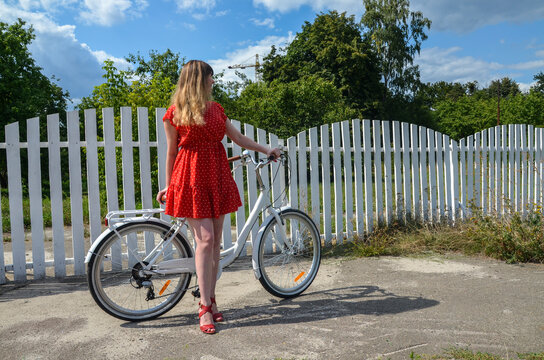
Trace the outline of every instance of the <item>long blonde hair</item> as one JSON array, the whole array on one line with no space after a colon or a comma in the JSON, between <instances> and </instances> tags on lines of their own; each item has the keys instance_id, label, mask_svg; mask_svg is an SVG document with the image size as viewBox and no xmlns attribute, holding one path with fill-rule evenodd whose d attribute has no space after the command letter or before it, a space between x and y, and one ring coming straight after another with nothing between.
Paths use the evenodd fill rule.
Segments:
<instances>
[{"instance_id":1,"label":"long blonde hair","mask_svg":"<svg viewBox=\"0 0 544 360\"><path fill-rule=\"evenodd\" d=\"M209 64L199 60L192 60L184 65L180 73L175 93L173 94L171 103L176 106L173 121L176 125L181 126L204 125L205 122L203 116L210 98L210 91L208 83L208 77L213 74L213 70Z\"/></svg>"}]
</instances>

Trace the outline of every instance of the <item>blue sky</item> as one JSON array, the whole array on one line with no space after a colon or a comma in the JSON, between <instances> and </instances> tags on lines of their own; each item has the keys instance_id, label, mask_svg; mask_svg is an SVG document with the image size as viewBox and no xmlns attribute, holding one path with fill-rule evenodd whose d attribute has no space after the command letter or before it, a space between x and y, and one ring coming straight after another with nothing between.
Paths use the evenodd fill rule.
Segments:
<instances>
[{"instance_id":1,"label":"blue sky","mask_svg":"<svg viewBox=\"0 0 544 360\"><path fill-rule=\"evenodd\" d=\"M102 82L102 62L110 57L120 69L127 66L124 57L131 53L147 54L151 50L162 52L169 48L189 59L201 59L209 62L217 73L225 69L228 65L254 62L255 53L265 57L271 45L286 46L300 30L305 21L313 22L317 13L335 10L352 14L359 20L364 10L363 0L85 0L0 0L0 21L12 23L19 17L35 27L36 39L31 47L33 56L46 75L60 78L60 86L69 92L75 100L90 94L94 86ZM420 55L415 62L419 64L423 82L477 80L483 87L495 79L507 76L519 83L522 90L527 90L533 82L533 76L544 69L544 0L411 0L411 10L421 10L433 23ZM226 69L224 79L236 79L234 71ZM246 69L247 75L254 77L252 69Z\"/></svg>"}]
</instances>

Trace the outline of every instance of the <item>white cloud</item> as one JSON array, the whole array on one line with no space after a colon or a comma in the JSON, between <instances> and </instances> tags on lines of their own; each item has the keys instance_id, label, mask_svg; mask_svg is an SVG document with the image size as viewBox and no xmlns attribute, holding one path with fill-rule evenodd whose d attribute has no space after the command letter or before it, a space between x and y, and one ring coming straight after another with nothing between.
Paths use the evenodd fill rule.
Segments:
<instances>
[{"instance_id":1,"label":"white cloud","mask_svg":"<svg viewBox=\"0 0 544 360\"><path fill-rule=\"evenodd\" d=\"M111 26L115 24L124 22L128 18L135 18L140 17L143 11L147 8L148 4L146 0L111 0L107 1L99 0L84 0L83 6L84 10L80 12L80 17L86 22L90 24L96 24L104 26Z\"/></svg>"},{"instance_id":2,"label":"white cloud","mask_svg":"<svg viewBox=\"0 0 544 360\"><path fill-rule=\"evenodd\" d=\"M411 0L410 5L413 10L422 11L423 15L433 21L432 25L432 29L443 31L453 31L459 33L467 33L484 26L498 24L504 22L516 23L529 22L539 20L544 17L544 3L540 0L480 0L476 1L472 0Z\"/></svg>"},{"instance_id":3,"label":"white cloud","mask_svg":"<svg viewBox=\"0 0 544 360\"><path fill-rule=\"evenodd\" d=\"M544 50L538 50L540 51L536 51L535 54L537 57L544 57Z\"/></svg>"},{"instance_id":4,"label":"white cloud","mask_svg":"<svg viewBox=\"0 0 544 360\"><path fill-rule=\"evenodd\" d=\"M362 0L252 0L255 6L261 5L270 11L278 11L284 13L292 10L296 10L303 6L310 6L313 10L318 11L328 9L332 10L345 11L349 13L355 13L359 14L364 10Z\"/></svg>"},{"instance_id":5,"label":"white cloud","mask_svg":"<svg viewBox=\"0 0 544 360\"><path fill-rule=\"evenodd\" d=\"M187 29L191 31L196 31L196 26L194 24L188 23L183 23L183 26Z\"/></svg>"},{"instance_id":6,"label":"white cloud","mask_svg":"<svg viewBox=\"0 0 544 360\"><path fill-rule=\"evenodd\" d=\"M253 19L250 20L256 25L259 26L265 26L272 29L275 27L274 20L273 18L268 18L261 20L253 18Z\"/></svg>"},{"instance_id":7,"label":"white cloud","mask_svg":"<svg viewBox=\"0 0 544 360\"><path fill-rule=\"evenodd\" d=\"M519 23L540 20L544 17L544 2L540 0L457 0L410 0L411 10L422 11L423 15L433 21L432 29L443 31L452 31L460 33L467 33L486 25L491 25L504 22ZM271 11L278 11L284 13L298 9L303 6L309 6L315 11L333 10L344 11L360 16L364 11L363 0L253 0L254 6L262 6Z\"/></svg>"},{"instance_id":8,"label":"white cloud","mask_svg":"<svg viewBox=\"0 0 544 360\"><path fill-rule=\"evenodd\" d=\"M79 42L75 37L75 25L60 25L55 22L44 12L28 11L20 7L10 6L0 0L0 21L14 23L19 17L34 27L36 37L29 48L37 65L43 68L43 74L49 77L53 75L60 80L58 85L70 93L71 97L78 98L90 95L94 86L103 82L101 65L105 59L112 59L117 67L124 69L128 66L125 60L113 57L101 50L93 50L88 46Z\"/></svg>"},{"instance_id":9,"label":"white cloud","mask_svg":"<svg viewBox=\"0 0 544 360\"><path fill-rule=\"evenodd\" d=\"M200 9L204 9L207 12L211 11L216 5L216 4L215 0L176 0L176 3L180 11Z\"/></svg>"},{"instance_id":10,"label":"white cloud","mask_svg":"<svg viewBox=\"0 0 544 360\"><path fill-rule=\"evenodd\" d=\"M508 77L514 80L517 78L523 78L526 74L519 70L537 70L544 67L544 60L531 61L513 64L503 64L495 62L489 62L469 56L458 56L457 54L462 48L456 47L445 49L435 47L433 48L423 49L420 56L416 58L415 63L420 67L421 79L424 82L432 82L441 81L466 83L467 82L476 80L480 85L485 86L497 78ZM517 82L522 90L527 90L534 84L522 82Z\"/></svg>"},{"instance_id":11,"label":"white cloud","mask_svg":"<svg viewBox=\"0 0 544 360\"><path fill-rule=\"evenodd\" d=\"M252 45L234 51L226 54L226 58L222 59L208 60L209 64L214 68L215 74L224 71L223 81L234 81L239 80L235 73L235 69L228 69L228 66L239 64L254 64L255 60L255 55L258 54L261 61L270 51L272 45L279 47L284 47L290 43L293 40L294 36L291 32L287 36L283 37L275 36L269 36L262 40ZM255 69L253 68L237 69L237 70L247 75L249 79L254 80L255 76Z\"/></svg>"},{"instance_id":12,"label":"white cloud","mask_svg":"<svg viewBox=\"0 0 544 360\"><path fill-rule=\"evenodd\" d=\"M489 81L496 77L496 71L500 69L501 65L497 63L491 63L476 59L470 56L461 57L455 56L461 49L457 47L446 49L436 48L423 49L420 55L414 62L420 66L421 80L424 82L434 82L438 81L457 82L465 83L466 82L476 80L481 83Z\"/></svg>"}]
</instances>

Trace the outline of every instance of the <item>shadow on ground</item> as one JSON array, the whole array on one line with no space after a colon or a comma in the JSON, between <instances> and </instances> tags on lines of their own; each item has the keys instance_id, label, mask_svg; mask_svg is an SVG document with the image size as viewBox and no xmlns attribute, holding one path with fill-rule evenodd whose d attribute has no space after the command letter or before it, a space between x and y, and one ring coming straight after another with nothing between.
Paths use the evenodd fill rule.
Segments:
<instances>
[{"instance_id":1,"label":"shadow on ground","mask_svg":"<svg viewBox=\"0 0 544 360\"><path fill-rule=\"evenodd\" d=\"M220 329L278 324L304 323L328 319L353 316L358 314L380 316L418 310L438 305L438 301L419 297L399 296L374 286L354 286L306 293L294 299L284 299L280 300L270 299L270 303L265 305L246 305L239 308L221 309L227 321ZM166 315L154 320L142 322L129 322L121 324L122 327L133 328L162 328L192 326L196 323L196 302L195 304L195 313L170 316Z\"/></svg>"}]
</instances>

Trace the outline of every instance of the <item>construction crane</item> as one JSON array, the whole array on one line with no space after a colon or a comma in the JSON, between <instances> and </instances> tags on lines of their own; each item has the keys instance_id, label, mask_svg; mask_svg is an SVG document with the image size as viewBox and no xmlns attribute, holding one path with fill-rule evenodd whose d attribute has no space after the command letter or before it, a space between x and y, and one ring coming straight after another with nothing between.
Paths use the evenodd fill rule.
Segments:
<instances>
[{"instance_id":1,"label":"construction crane","mask_svg":"<svg viewBox=\"0 0 544 360\"><path fill-rule=\"evenodd\" d=\"M228 69L243 69L251 67L255 67L255 82L256 82L260 81L261 75L259 71L260 67L259 56L257 53L255 56L255 63L253 64L237 64L229 66L228 65Z\"/></svg>"}]
</instances>

